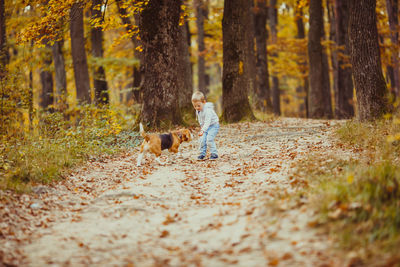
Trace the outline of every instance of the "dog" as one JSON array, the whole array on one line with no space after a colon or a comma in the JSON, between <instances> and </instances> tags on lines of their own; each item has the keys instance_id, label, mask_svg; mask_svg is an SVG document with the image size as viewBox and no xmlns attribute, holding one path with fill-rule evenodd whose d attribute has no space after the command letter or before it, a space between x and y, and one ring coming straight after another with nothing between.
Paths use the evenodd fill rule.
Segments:
<instances>
[{"instance_id":1,"label":"dog","mask_svg":"<svg viewBox=\"0 0 400 267\"><path fill-rule=\"evenodd\" d=\"M137 166L141 166L142 160L146 152L150 152L155 154L157 162L164 166L165 162L161 162L159 157L160 157L162 150L168 149L170 152L179 153L179 147L182 142L188 142L192 140L193 136L190 130L186 129L179 130L175 131L165 134L150 134L145 132L142 123L140 123L140 133L144 140L141 145L140 152L137 159Z\"/></svg>"}]
</instances>

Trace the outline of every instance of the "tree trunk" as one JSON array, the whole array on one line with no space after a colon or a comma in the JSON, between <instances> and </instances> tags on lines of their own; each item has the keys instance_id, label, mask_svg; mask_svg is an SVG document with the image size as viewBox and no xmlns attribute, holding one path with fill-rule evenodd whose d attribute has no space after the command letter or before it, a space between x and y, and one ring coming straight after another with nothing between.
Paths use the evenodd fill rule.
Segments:
<instances>
[{"instance_id":1,"label":"tree trunk","mask_svg":"<svg viewBox=\"0 0 400 267\"><path fill-rule=\"evenodd\" d=\"M332 1L327 0L326 3L326 10L328 18L329 32L329 40L330 44L329 47L329 51L331 66L332 71L330 72L332 80L332 89L334 97L336 97L338 92L338 56L337 37L336 20L334 8L334 3L332 3Z\"/></svg>"},{"instance_id":2,"label":"tree trunk","mask_svg":"<svg viewBox=\"0 0 400 267\"><path fill-rule=\"evenodd\" d=\"M105 105L109 104L109 98L108 87L104 67L97 62L98 59L102 59L104 54L103 49L103 31L101 26L92 25L91 32L92 55L95 61L93 75L93 81L95 96L95 103L98 105ZM92 0L92 7L91 11L92 19L98 23L103 23L103 15L100 8L104 0Z\"/></svg>"},{"instance_id":3,"label":"tree trunk","mask_svg":"<svg viewBox=\"0 0 400 267\"><path fill-rule=\"evenodd\" d=\"M223 120L227 122L237 122L244 119L253 119L254 117L248 99L248 91L251 86L251 78L248 61L249 53L249 43L247 39L246 31L252 17L250 13L251 1L245 0L225 0L224 5L224 13L222 22L223 36L223 91L222 98Z\"/></svg>"},{"instance_id":4,"label":"tree trunk","mask_svg":"<svg viewBox=\"0 0 400 267\"><path fill-rule=\"evenodd\" d=\"M387 89L382 71L377 29L376 20L376 0L350 0L349 30L349 44L351 60L353 71L353 75L357 99L358 119L362 121L372 120L381 117L388 109L386 93Z\"/></svg>"},{"instance_id":5,"label":"tree trunk","mask_svg":"<svg viewBox=\"0 0 400 267\"><path fill-rule=\"evenodd\" d=\"M28 102L28 110L29 124L29 128L31 132L33 129L34 108L33 101L33 73L32 66L33 65L29 64L29 84L28 95L28 99L27 104ZM31 39L30 46L30 52L33 51L34 42Z\"/></svg>"},{"instance_id":6,"label":"tree trunk","mask_svg":"<svg viewBox=\"0 0 400 267\"><path fill-rule=\"evenodd\" d=\"M178 70L178 66L180 63L178 53L179 39L181 36L179 32L179 25L181 0L150 0L141 13L141 17L139 27L144 50L144 72L143 95L143 108L141 114L141 121L148 123L150 127L169 127L173 124L180 124L182 120L179 108L178 85L181 84L179 79L183 79Z\"/></svg>"},{"instance_id":7,"label":"tree trunk","mask_svg":"<svg viewBox=\"0 0 400 267\"><path fill-rule=\"evenodd\" d=\"M52 74L52 72L50 72L50 66L52 62L52 58L50 49L52 48L48 45L46 45L44 49L44 59L40 72L40 79L42 87L42 90L39 104L42 109L50 112L54 111L54 107L50 107L54 104L54 94L53 90L54 84Z\"/></svg>"},{"instance_id":8,"label":"tree trunk","mask_svg":"<svg viewBox=\"0 0 400 267\"><path fill-rule=\"evenodd\" d=\"M386 5L389 19L390 35L393 48L392 53L391 62L392 60L391 67L392 71L391 88L392 94L396 97L400 97L400 68L399 59L400 55L399 50L399 20L398 16L399 12L398 5L398 0L386 0Z\"/></svg>"},{"instance_id":9,"label":"tree trunk","mask_svg":"<svg viewBox=\"0 0 400 267\"><path fill-rule=\"evenodd\" d=\"M197 21L196 19L197 31L198 54L198 90L202 92L205 95L207 95L209 91L207 87L208 83L207 82L207 77L206 70L205 61L204 57L206 52L205 48L204 35L204 21L208 16L208 12L206 3L204 3L204 0L195 0L195 6Z\"/></svg>"},{"instance_id":10,"label":"tree trunk","mask_svg":"<svg viewBox=\"0 0 400 267\"><path fill-rule=\"evenodd\" d=\"M6 66L8 63L9 56L6 44L6 30L5 11L4 0L0 0L0 83L6 75Z\"/></svg>"},{"instance_id":11,"label":"tree trunk","mask_svg":"<svg viewBox=\"0 0 400 267\"><path fill-rule=\"evenodd\" d=\"M271 40L272 44L276 44L277 40L277 29L278 21L277 4L277 0L270 0L269 9L269 23L271 34ZM272 95L273 111L275 115L281 115L280 101L280 97L279 80L277 76L273 75L272 76ZM277 55L272 53L271 57L277 57Z\"/></svg>"},{"instance_id":12,"label":"tree trunk","mask_svg":"<svg viewBox=\"0 0 400 267\"><path fill-rule=\"evenodd\" d=\"M332 113L331 98L329 76L328 61L326 53L321 43L324 38L324 30L322 0L310 0L310 25L308 37L308 43L309 65L310 68L309 73L309 90L309 116L312 118L333 118Z\"/></svg>"},{"instance_id":13,"label":"tree trunk","mask_svg":"<svg viewBox=\"0 0 400 267\"><path fill-rule=\"evenodd\" d=\"M64 41L60 40L55 42L52 47L53 58L55 71L55 82L56 86L55 99L55 103L57 110L61 111L65 111L67 108L67 86L66 75L64 55L63 54L62 49Z\"/></svg>"},{"instance_id":14,"label":"tree trunk","mask_svg":"<svg viewBox=\"0 0 400 267\"><path fill-rule=\"evenodd\" d=\"M336 84L337 91L335 95L335 114L336 118L341 119L348 119L354 117L353 96L353 84L351 67L349 65L349 60L345 60L343 56L349 57L348 40L348 32L347 32L349 17L349 5L348 0L335 0L336 10L336 41L337 45L342 56L340 56L336 53L338 67L335 71L337 77Z\"/></svg>"},{"instance_id":15,"label":"tree trunk","mask_svg":"<svg viewBox=\"0 0 400 267\"><path fill-rule=\"evenodd\" d=\"M74 3L72 7L70 13L70 24L71 46L71 50L75 80L76 89L77 95L77 99L80 104L89 103L91 102L90 85L89 75L85 47L84 31L83 18L83 9L79 3Z\"/></svg>"},{"instance_id":16,"label":"tree trunk","mask_svg":"<svg viewBox=\"0 0 400 267\"><path fill-rule=\"evenodd\" d=\"M180 62L178 65L178 70L182 77L178 81L182 84L178 85L179 102L179 106L183 114L187 113L194 114L194 112L191 112L193 109L191 101L191 97L193 92L193 85L192 68L190 58L190 39L189 24L186 22L185 24L179 27L180 33L178 51Z\"/></svg>"},{"instance_id":17,"label":"tree trunk","mask_svg":"<svg viewBox=\"0 0 400 267\"><path fill-rule=\"evenodd\" d=\"M268 33L266 29L267 19L267 11L266 0L257 0L256 5L254 17L255 25L256 53L256 86L255 84L256 92L256 98L255 103L257 108L265 112L272 112L273 108L272 107L269 79L267 51L267 45Z\"/></svg>"},{"instance_id":18,"label":"tree trunk","mask_svg":"<svg viewBox=\"0 0 400 267\"><path fill-rule=\"evenodd\" d=\"M306 63L299 63L301 73L304 78L303 79L303 85L299 87L298 87L297 91L300 93L304 94L304 104L300 105L299 112L301 114L305 114L305 117L308 118L308 92L309 88L308 84L308 77L306 74ZM295 13L295 20L297 31L296 39L305 39L306 35L305 34L305 29L303 19L303 11L301 6L300 5L300 0L297 0L296 4ZM306 57L306 52L305 50L303 54L302 52L302 56Z\"/></svg>"}]
</instances>

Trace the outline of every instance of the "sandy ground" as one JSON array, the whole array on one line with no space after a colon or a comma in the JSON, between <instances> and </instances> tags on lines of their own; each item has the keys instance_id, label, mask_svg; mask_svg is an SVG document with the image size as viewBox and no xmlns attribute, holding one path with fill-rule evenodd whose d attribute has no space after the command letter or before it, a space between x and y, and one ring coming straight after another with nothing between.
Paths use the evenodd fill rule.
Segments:
<instances>
[{"instance_id":1,"label":"sandy ground","mask_svg":"<svg viewBox=\"0 0 400 267\"><path fill-rule=\"evenodd\" d=\"M3 262L23 266L341 266L342 259L333 254L330 241L312 226L313 212L304 205L290 207L280 199L283 193L294 190L291 174L295 171L293 167L298 159L306 157L311 150L329 149L331 145L332 122L296 119L282 119L272 122L245 123L222 126L216 140L220 157L217 161L196 161L198 140L181 145L182 157L175 159L169 156L167 165L161 166L149 155L142 167L136 167L137 150L116 158L90 162L53 187L35 187L36 194L20 196L19 215L10 216L13 206L3 206L1 210L7 215L0 225L3 235L0 241L2 248L0 256ZM24 216L25 226L16 223ZM164 160L170 155L167 151L163 153Z\"/></svg>"}]
</instances>

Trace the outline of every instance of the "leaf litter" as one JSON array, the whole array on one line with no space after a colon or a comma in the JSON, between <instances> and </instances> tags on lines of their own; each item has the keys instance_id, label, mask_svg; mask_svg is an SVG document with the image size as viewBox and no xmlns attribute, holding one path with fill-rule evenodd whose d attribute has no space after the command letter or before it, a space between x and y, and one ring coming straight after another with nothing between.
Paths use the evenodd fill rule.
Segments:
<instances>
[{"instance_id":1,"label":"leaf litter","mask_svg":"<svg viewBox=\"0 0 400 267\"><path fill-rule=\"evenodd\" d=\"M98 162L94 158L81 168L71 172L65 180L50 186L38 186L31 195L19 195L3 191L0 196L0 263L21 266L42 266L50 264L57 266L91 265L95 264L125 266L227 266L343 266L343 261L330 249L332 244L314 228L315 222L312 211L308 210L306 201L293 205L282 198L283 194L304 185L305 181L294 179L292 174L296 160L306 157L309 152L332 149L330 133L337 122L330 121L284 118L271 122L241 123L222 126L216 140L220 156L217 161L196 161L198 139L182 145L182 157L175 160L168 158L168 152L163 154L163 160L168 160L167 165L161 166L149 155L143 167L136 167L137 150Z\"/></svg>"}]
</instances>

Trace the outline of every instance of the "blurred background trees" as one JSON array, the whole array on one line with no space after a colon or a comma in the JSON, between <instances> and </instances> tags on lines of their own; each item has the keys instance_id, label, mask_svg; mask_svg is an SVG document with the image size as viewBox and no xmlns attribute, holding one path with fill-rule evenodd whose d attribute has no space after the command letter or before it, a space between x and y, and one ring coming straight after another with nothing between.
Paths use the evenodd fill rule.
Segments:
<instances>
[{"instance_id":1,"label":"blurred background trees","mask_svg":"<svg viewBox=\"0 0 400 267\"><path fill-rule=\"evenodd\" d=\"M398 0L370 1L369 15L375 14L376 33L372 38L370 51L362 53L347 29L360 26L361 22L351 8L351 2L357 5L360 1L328 0L257 0L251 1L225 0L187 0L183 1L131 0L94 0L90 1L68 0L62 2L54 0L0 0L0 121L3 134L10 127L18 129L34 128L43 112L62 112L66 120L79 121L80 107L89 104L104 108L119 110L134 120L139 119L151 126L164 127L190 121L194 114L190 108L190 96L194 89L206 93L208 100L216 103L217 110L225 121L238 121L255 116L261 118L266 114L296 117L329 118L351 118L370 119L369 113L384 114L399 97L399 39ZM360 84L365 78L355 78L369 59L378 64L367 77L381 84L379 93L372 87L373 81ZM380 113L370 109L378 100ZM365 9L356 9L360 16L368 16ZM369 94L372 101L362 101ZM167 17L162 16L166 12L171 12Z\"/></svg>"}]
</instances>

